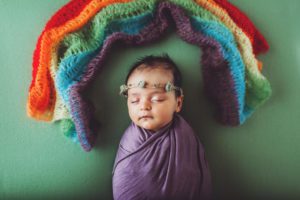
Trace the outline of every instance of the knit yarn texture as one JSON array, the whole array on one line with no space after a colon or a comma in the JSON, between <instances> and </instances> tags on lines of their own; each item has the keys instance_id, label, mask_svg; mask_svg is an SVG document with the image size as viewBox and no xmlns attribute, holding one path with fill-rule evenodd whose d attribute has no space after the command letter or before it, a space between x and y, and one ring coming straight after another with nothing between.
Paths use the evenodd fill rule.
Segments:
<instances>
[{"instance_id":1,"label":"knit yarn texture","mask_svg":"<svg viewBox=\"0 0 300 200\"><path fill-rule=\"evenodd\" d=\"M32 80L29 89L29 94L27 104L27 116L40 120L53 122L60 120L64 134L79 144L86 151L90 151L95 143L97 124L94 118L94 112L93 105L83 95L84 91L89 87L104 65L113 44L120 42L132 46L146 45L158 40L165 35L170 27L175 25L175 30L178 36L186 42L198 46L202 49L201 60L205 93L215 106L217 119L224 124L234 126L242 124L253 112L271 96L271 88L269 82L262 74L262 63L255 57L261 53L267 52L269 48L267 41L247 16L243 12L226 0L76 0L72 0L56 12L47 23L38 39L33 56Z\"/></svg>"}]
</instances>

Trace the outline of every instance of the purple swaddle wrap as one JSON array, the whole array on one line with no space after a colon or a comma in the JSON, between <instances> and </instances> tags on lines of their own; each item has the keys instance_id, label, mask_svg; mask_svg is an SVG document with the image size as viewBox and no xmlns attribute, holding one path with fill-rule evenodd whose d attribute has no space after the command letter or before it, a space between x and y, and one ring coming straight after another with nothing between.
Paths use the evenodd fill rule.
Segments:
<instances>
[{"instance_id":1,"label":"purple swaddle wrap","mask_svg":"<svg viewBox=\"0 0 300 200\"><path fill-rule=\"evenodd\" d=\"M123 200L166 199L182 199L186 200L191 199L204 200L211 199L211 179L207 161L205 159L204 150L202 145L192 129L184 119L180 115L175 114L172 122L160 130L154 133L137 126L133 123L128 127L122 137L116 157L113 173L113 195L115 200Z\"/></svg>"}]
</instances>

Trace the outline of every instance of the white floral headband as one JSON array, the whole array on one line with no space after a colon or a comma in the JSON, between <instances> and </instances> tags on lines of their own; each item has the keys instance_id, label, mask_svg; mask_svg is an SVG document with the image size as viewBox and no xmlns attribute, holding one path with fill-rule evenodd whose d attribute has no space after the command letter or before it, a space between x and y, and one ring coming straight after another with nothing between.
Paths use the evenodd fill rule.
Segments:
<instances>
[{"instance_id":1,"label":"white floral headband","mask_svg":"<svg viewBox=\"0 0 300 200\"><path fill-rule=\"evenodd\" d=\"M168 82L165 84L160 84L162 83L148 85L145 81L141 81L136 84L130 84L128 85L124 84L120 86L120 95L127 97L127 93L129 89L133 88L164 88L166 92L169 92L175 90L180 92L180 95L183 95L183 91L182 88L176 86L170 82ZM147 87L146 86L147 84Z\"/></svg>"}]
</instances>

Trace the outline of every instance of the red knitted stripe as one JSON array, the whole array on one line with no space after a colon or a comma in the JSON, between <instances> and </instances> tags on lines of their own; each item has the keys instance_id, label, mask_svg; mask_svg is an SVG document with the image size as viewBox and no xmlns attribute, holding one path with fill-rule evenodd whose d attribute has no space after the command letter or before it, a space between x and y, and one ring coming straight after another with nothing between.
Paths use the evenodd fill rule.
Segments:
<instances>
[{"instance_id":1,"label":"red knitted stripe","mask_svg":"<svg viewBox=\"0 0 300 200\"><path fill-rule=\"evenodd\" d=\"M30 89L32 88L35 82L37 70L37 68L39 64L40 52L41 40L45 32L53 28L58 27L63 24L79 15L81 11L85 8L85 6L91 2L93 0L71 0L71 1L58 10L50 19L47 23L43 31L39 37L36 46L35 50L34 50L32 67L32 81L30 85Z\"/></svg>"},{"instance_id":2,"label":"red knitted stripe","mask_svg":"<svg viewBox=\"0 0 300 200\"><path fill-rule=\"evenodd\" d=\"M36 45L36 47L33 54L33 58L32 67L33 65L32 72L32 80L30 86L29 91L31 90L34 84L36 78L37 68L39 62L40 52L40 44L42 36L44 32L44 30L40 36L39 35L38 41Z\"/></svg>"},{"instance_id":3,"label":"red knitted stripe","mask_svg":"<svg viewBox=\"0 0 300 200\"><path fill-rule=\"evenodd\" d=\"M256 55L260 53L263 53L269 50L269 46L266 40L247 16L238 8L226 0L214 0L220 6L227 11L229 15L232 19L247 35L250 39L253 45L253 53Z\"/></svg>"},{"instance_id":4,"label":"red knitted stripe","mask_svg":"<svg viewBox=\"0 0 300 200\"><path fill-rule=\"evenodd\" d=\"M54 27L57 27L63 24L79 15L80 13L86 5L90 3L93 0L71 0L71 1L58 10L51 18L47 23L45 29L45 30L50 29Z\"/></svg>"}]
</instances>

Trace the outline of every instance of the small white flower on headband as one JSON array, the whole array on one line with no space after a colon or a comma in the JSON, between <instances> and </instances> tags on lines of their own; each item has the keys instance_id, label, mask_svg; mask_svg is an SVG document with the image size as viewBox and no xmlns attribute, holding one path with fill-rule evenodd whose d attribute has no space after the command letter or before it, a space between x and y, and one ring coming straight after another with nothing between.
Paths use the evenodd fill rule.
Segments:
<instances>
[{"instance_id":1,"label":"small white flower on headband","mask_svg":"<svg viewBox=\"0 0 300 200\"><path fill-rule=\"evenodd\" d=\"M167 82L166 84L157 83L159 84L153 84L147 87L146 87L146 83L145 81L141 81L137 83L139 84L132 84L126 85L124 84L120 86L120 95L127 97L127 93L129 89L133 88L164 88L166 92L169 92L174 90L179 91L181 95L183 95L183 91L180 87L174 86L171 82Z\"/></svg>"}]
</instances>

